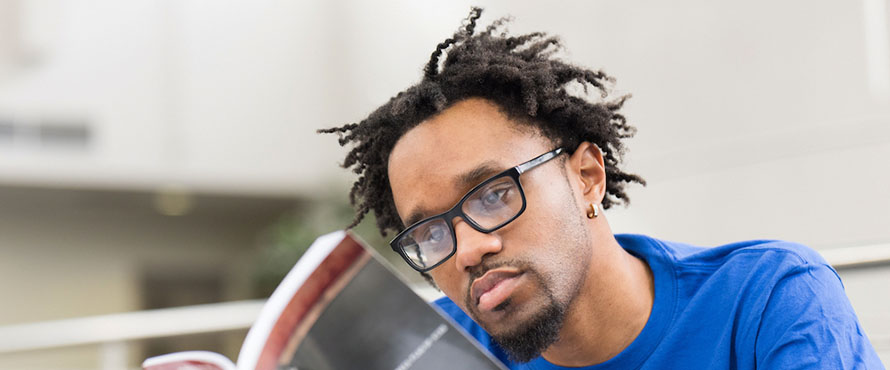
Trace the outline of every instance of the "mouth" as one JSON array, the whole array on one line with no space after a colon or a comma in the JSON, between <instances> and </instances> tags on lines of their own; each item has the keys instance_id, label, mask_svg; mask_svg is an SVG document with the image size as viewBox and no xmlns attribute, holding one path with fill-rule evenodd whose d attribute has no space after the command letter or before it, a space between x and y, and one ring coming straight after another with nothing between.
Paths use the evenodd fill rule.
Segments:
<instances>
[{"instance_id":1,"label":"mouth","mask_svg":"<svg viewBox=\"0 0 890 370\"><path fill-rule=\"evenodd\" d=\"M501 310L505 307L503 303L509 299L513 292L519 285L520 279L523 275L523 272L511 269L496 269L486 272L482 277L475 279L471 286L471 294L476 307L482 312L489 312Z\"/></svg>"}]
</instances>

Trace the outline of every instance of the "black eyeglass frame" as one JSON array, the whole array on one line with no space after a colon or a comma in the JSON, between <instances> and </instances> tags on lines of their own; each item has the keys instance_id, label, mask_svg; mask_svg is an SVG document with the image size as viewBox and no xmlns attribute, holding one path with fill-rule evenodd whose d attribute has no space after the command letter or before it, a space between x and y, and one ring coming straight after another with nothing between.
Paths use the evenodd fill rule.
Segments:
<instances>
[{"instance_id":1,"label":"black eyeglass frame","mask_svg":"<svg viewBox=\"0 0 890 370\"><path fill-rule=\"evenodd\" d=\"M443 213L429 217L414 223L394 237L390 243L391 248L396 252L414 269L420 272L428 272L448 260L456 253L457 247L456 233L452 221L455 217L459 217L469 224L473 229L483 233L491 233L505 226L517 218L525 211L527 203L523 188L520 179L520 175L556 157L564 152L564 148L558 148L540 155L530 160L499 173L489 178L471 189L450 209ZM463 212L462 207L465 201L478 190L490 183L504 177L511 177L517 185L522 202L520 210L511 218L491 228L484 228ZM434 265L427 267L416 266L405 250L398 245L402 238L408 235L419 226L437 219L443 219L451 234L453 246L451 252Z\"/></svg>"}]
</instances>

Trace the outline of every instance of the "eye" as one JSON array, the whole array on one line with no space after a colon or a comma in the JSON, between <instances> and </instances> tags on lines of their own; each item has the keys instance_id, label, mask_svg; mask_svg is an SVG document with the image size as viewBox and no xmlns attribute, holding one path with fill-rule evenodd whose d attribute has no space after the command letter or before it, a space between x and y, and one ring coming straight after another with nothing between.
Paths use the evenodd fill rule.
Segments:
<instances>
[{"instance_id":1,"label":"eye","mask_svg":"<svg viewBox=\"0 0 890 370\"><path fill-rule=\"evenodd\" d=\"M463 214L479 228L492 230L505 222L509 221L520 212L523 206L522 193L517 182L509 176L502 176L489 181L469 195L463 203L462 208Z\"/></svg>"},{"instance_id":2,"label":"eye","mask_svg":"<svg viewBox=\"0 0 890 370\"><path fill-rule=\"evenodd\" d=\"M511 183L502 183L500 184L496 184L483 190L478 199L478 205L482 208L479 210L490 211L495 211L508 205L509 204L514 192L514 188Z\"/></svg>"},{"instance_id":3,"label":"eye","mask_svg":"<svg viewBox=\"0 0 890 370\"><path fill-rule=\"evenodd\" d=\"M420 248L436 247L447 242L450 237L450 232L446 226L440 223L435 223L425 227L419 228L415 234L414 240L415 239Z\"/></svg>"},{"instance_id":4,"label":"eye","mask_svg":"<svg viewBox=\"0 0 890 370\"><path fill-rule=\"evenodd\" d=\"M442 241L445 237L445 231L443 227L439 225L434 225L429 228L425 239L429 241L434 243L438 243Z\"/></svg>"},{"instance_id":5,"label":"eye","mask_svg":"<svg viewBox=\"0 0 890 370\"><path fill-rule=\"evenodd\" d=\"M510 190L506 187L501 188L490 189L482 195L481 200L484 206L489 207L495 205L504 203L502 200L507 192Z\"/></svg>"}]
</instances>

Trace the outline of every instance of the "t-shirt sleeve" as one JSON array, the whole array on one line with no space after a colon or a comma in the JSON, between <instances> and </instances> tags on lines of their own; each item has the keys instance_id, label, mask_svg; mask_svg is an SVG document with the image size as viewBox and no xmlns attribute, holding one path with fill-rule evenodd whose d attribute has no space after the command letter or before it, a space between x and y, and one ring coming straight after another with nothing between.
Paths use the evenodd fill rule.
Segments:
<instances>
[{"instance_id":1,"label":"t-shirt sleeve","mask_svg":"<svg viewBox=\"0 0 890 370\"><path fill-rule=\"evenodd\" d=\"M792 268L777 281L763 311L757 336L755 353L757 361L757 368L766 369L884 369L875 351L866 336L845 293L840 279L832 268L823 263L804 263Z\"/></svg>"}]
</instances>

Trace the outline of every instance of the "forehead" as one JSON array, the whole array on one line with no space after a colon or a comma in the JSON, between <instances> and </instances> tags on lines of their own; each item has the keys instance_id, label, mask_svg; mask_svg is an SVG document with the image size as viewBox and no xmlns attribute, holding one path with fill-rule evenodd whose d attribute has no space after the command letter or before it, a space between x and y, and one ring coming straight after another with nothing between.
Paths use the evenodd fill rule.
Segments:
<instances>
[{"instance_id":1,"label":"forehead","mask_svg":"<svg viewBox=\"0 0 890 370\"><path fill-rule=\"evenodd\" d=\"M407 132L396 144L391 152L388 166L390 183L397 209L403 221L408 214L419 208L441 211L451 206L470 188L459 182L462 177L481 166L502 170L517 165L551 149L547 141L530 126L520 125L503 114L496 105L482 99L469 99L457 103Z\"/></svg>"}]
</instances>

